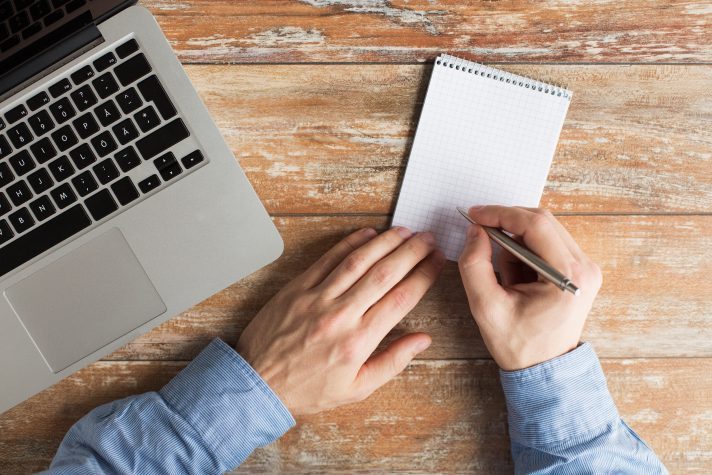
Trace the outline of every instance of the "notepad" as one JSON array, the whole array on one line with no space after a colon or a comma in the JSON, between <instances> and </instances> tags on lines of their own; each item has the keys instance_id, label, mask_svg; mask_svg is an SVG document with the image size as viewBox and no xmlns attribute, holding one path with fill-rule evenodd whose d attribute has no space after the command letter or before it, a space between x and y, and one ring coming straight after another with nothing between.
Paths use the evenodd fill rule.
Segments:
<instances>
[{"instance_id":1,"label":"notepad","mask_svg":"<svg viewBox=\"0 0 712 475\"><path fill-rule=\"evenodd\" d=\"M436 59L393 219L393 226L405 226L414 231L429 231L435 234L438 244L449 260L457 260L464 246L467 222L454 208L491 204L534 207L538 206L572 95L567 89L448 55L441 55Z\"/></svg>"}]
</instances>

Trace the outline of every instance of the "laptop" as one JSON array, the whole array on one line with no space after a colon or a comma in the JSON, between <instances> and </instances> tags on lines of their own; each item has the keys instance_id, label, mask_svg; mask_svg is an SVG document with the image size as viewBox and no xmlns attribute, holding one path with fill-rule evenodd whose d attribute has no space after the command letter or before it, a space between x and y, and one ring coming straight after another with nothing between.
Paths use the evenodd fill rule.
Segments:
<instances>
[{"instance_id":1,"label":"laptop","mask_svg":"<svg viewBox=\"0 0 712 475\"><path fill-rule=\"evenodd\" d=\"M284 248L279 234L205 108L151 14L131 0L0 0L0 413L121 346L160 323L276 259Z\"/></svg>"}]
</instances>

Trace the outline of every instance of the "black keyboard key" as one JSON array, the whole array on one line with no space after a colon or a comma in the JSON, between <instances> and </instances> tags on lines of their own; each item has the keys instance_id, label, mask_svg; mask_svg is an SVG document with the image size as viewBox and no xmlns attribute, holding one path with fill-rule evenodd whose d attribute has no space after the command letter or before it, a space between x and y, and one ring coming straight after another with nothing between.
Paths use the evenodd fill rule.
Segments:
<instances>
[{"instance_id":1,"label":"black keyboard key","mask_svg":"<svg viewBox=\"0 0 712 475\"><path fill-rule=\"evenodd\" d=\"M90 85L86 85L71 93L71 97L78 110L82 112L91 107L95 105L98 101L95 94L89 86Z\"/></svg>"},{"instance_id":2,"label":"black keyboard key","mask_svg":"<svg viewBox=\"0 0 712 475\"><path fill-rule=\"evenodd\" d=\"M121 114L113 101L109 100L95 108L94 112L103 126L107 126L113 123L121 118Z\"/></svg>"},{"instance_id":3,"label":"black keyboard key","mask_svg":"<svg viewBox=\"0 0 712 475\"><path fill-rule=\"evenodd\" d=\"M43 168L34 172L27 177L27 180L31 187L34 192L38 195L49 189L54 184L47 170Z\"/></svg>"},{"instance_id":4,"label":"black keyboard key","mask_svg":"<svg viewBox=\"0 0 712 475\"><path fill-rule=\"evenodd\" d=\"M59 129L52 133L52 137L55 143L60 151L64 151L79 143L76 136L69 125L65 125L65 126Z\"/></svg>"},{"instance_id":5,"label":"black keyboard key","mask_svg":"<svg viewBox=\"0 0 712 475\"><path fill-rule=\"evenodd\" d=\"M146 136L137 141L136 145L142 157L147 160L152 158L190 136L190 133L181 119L177 118Z\"/></svg>"},{"instance_id":6,"label":"black keyboard key","mask_svg":"<svg viewBox=\"0 0 712 475\"><path fill-rule=\"evenodd\" d=\"M93 167L94 174L96 175L102 185L105 185L119 177L119 172L116 166L110 158L107 158Z\"/></svg>"},{"instance_id":7,"label":"black keyboard key","mask_svg":"<svg viewBox=\"0 0 712 475\"><path fill-rule=\"evenodd\" d=\"M4 275L36 257L91 225L91 220L81 205L76 205L42 224L28 233L0 249L0 276Z\"/></svg>"},{"instance_id":8,"label":"black keyboard key","mask_svg":"<svg viewBox=\"0 0 712 475\"><path fill-rule=\"evenodd\" d=\"M53 116L56 121L61 124L72 118L77 114L69 99L65 97L54 103L49 106L49 109Z\"/></svg>"},{"instance_id":9,"label":"black keyboard key","mask_svg":"<svg viewBox=\"0 0 712 475\"><path fill-rule=\"evenodd\" d=\"M15 206L19 206L23 204L33 197L32 193L27 185L24 181L19 181L9 186L6 191L10 199Z\"/></svg>"},{"instance_id":10,"label":"black keyboard key","mask_svg":"<svg viewBox=\"0 0 712 475\"><path fill-rule=\"evenodd\" d=\"M105 189L86 199L85 203L95 221L99 221L100 220L117 210L118 206L114 200L111 194L108 190Z\"/></svg>"},{"instance_id":11,"label":"black keyboard key","mask_svg":"<svg viewBox=\"0 0 712 475\"><path fill-rule=\"evenodd\" d=\"M29 206L38 221L43 221L48 218L56 212L55 208L48 196L43 196L38 199L32 202Z\"/></svg>"},{"instance_id":12,"label":"black keyboard key","mask_svg":"<svg viewBox=\"0 0 712 475\"><path fill-rule=\"evenodd\" d=\"M146 101L152 101L165 121L175 116L177 112L161 83L154 74L138 83L138 88Z\"/></svg>"},{"instance_id":13,"label":"black keyboard key","mask_svg":"<svg viewBox=\"0 0 712 475\"><path fill-rule=\"evenodd\" d=\"M15 172L18 176L22 176L35 168L36 166L29 153L26 149L9 158L9 161L13 168Z\"/></svg>"},{"instance_id":14,"label":"black keyboard key","mask_svg":"<svg viewBox=\"0 0 712 475\"><path fill-rule=\"evenodd\" d=\"M98 77L92 81L92 84L101 98L103 99L109 96L118 91L119 87L112 75L110 71Z\"/></svg>"},{"instance_id":15,"label":"black keyboard key","mask_svg":"<svg viewBox=\"0 0 712 475\"><path fill-rule=\"evenodd\" d=\"M143 103L139 96L137 92L134 88L129 88L114 97L118 103L123 113L128 114L138 109Z\"/></svg>"},{"instance_id":16,"label":"black keyboard key","mask_svg":"<svg viewBox=\"0 0 712 475\"><path fill-rule=\"evenodd\" d=\"M110 52L95 60L93 64L97 71L101 72L112 66L117 63L117 59L113 53Z\"/></svg>"},{"instance_id":17,"label":"black keyboard key","mask_svg":"<svg viewBox=\"0 0 712 475\"><path fill-rule=\"evenodd\" d=\"M29 143L33 138L33 136L25 123L21 123L16 126L8 130L7 134L15 148L21 148Z\"/></svg>"},{"instance_id":18,"label":"black keyboard key","mask_svg":"<svg viewBox=\"0 0 712 475\"><path fill-rule=\"evenodd\" d=\"M14 179L14 174L12 173L8 164L4 162L0 162L0 188L1 188L12 182Z\"/></svg>"},{"instance_id":19,"label":"black keyboard key","mask_svg":"<svg viewBox=\"0 0 712 475\"><path fill-rule=\"evenodd\" d=\"M111 153L117 149L117 145L115 141L109 132L105 131L92 139L91 142L94 148L100 157L103 157Z\"/></svg>"},{"instance_id":20,"label":"black keyboard key","mask_svg":"<svg viewBox=\"0 0 712 475\"><path fill-rule=\"evenodd\" d=\"M130 119L126 119L119 123L112 128L113 133L118 139L121 144L124 145L130 142L138 137L139 133L133 123Z\"/></svg>"},{"instance_id":21,"label":"black keyboard key","mask_svg":"<svg viewBox=\"0 0 712 475\"><path fill-rule=\"evenodd\" d=\"M189 169L195 166L200 163L204 160L204 156L200 150L195 150L195 151L185 156L181 160L181 164L182 162L184 168Z\"/></svg>"},{"instance_id":22,"label":"black keyboard key","mask_svg":"<svg viewBox=\"0 0 712 475\"><path fill-rule=\"evenodd\" d=\"M161 176L164 181L168 181L181 173L182 169L178 163L173 153L169 152L154 160L154 164L159 172Z\"/></svg>"},{"instance_id":23,"label":"black keyboard key","mask_svg":"<svg viewBox=\"0 0 712 475\"><path fill-rule=\"evenodd\" d=\"M92 151L88 144L82 144L71 151L69 154L77 169L81 170L96 162L97 159L95 155Z\"/></svg>"},{"instance_id":24,"label":"black keyboard key","mask_svg":"<svg viewBox=\"0 0 712 475\"><path fill-rule=\"evenodd\" d=\"M160 124L160 120L154 108L150 105L135 114L134 117L135 120L143 132L147 132L154 128Z\"/></svg>"},{"instance_id":25,"label":"black keyboard key","mask_svg":"<svg viewBox=\"0 0 712 475\"><path fill-rule=\"evenodd\" d=\"M41 0L34 3L30 8L30 13L34 21L39 20L48 14L51 10L48 0Z\"/></svg>"},{"instance_id":26,"label":"black keyboard key","mask_svg":"<svg viewBox=\"0 0 712 475\"><path fill-rule=\"evenodd\" d=\"M63 10L54 10L44 18L44 23L45 27L46 27L55 23L60 20L64 17L64 13Z\"/></svg>"},{"instance_id":27,"label":"black keyboard key","mask_svg":"<svg viewBox=\"0 0 712 475\"><path fill-rule=\"evenodd\" d=\"M0 245L1 245L10 240L14 235L8 223L4 220L0 220Z\"/></svg>"},{"instance_id":28,"label":"black keyboard key","mask_svg":"<svg viewBox=\"0 0 712 475\"><path fill-rule=\"evenodd\" d=\"M139 49L139 46L135 39L131 39L123 44L116 48L116 52L121 59L125 58Z\"/></svg>"},{"instance_id":29,"label":"black keyboard key","mask_svg":"<svg viewBox=\"0 0 712 475\"><path fill-rule=\"evenodd\" d=\"M3 41L10 36L10 33L7 27L4 23L0 22L0 41Z\"/></svg>"},{"instance_id":30,"label":"black keyboard key","mask_svg":"<svg viewBox=\"0 0 712 475\"><path fill-rule=\"evenodd\" d=\"M5 119L11 124L18 121L27 116L28 112L25 106L21 104L17 106L5 113Z\"/></svg>"},{"instance_id":31,"label":"black keyboard key","mask_svg":"<svg viewBox=\"0 0 712 475\"><path fill-rule=\"evenodd\" d=\"M34 224L34 220L31 215L27 208L22 208L8 216L9 221L13 226L18 234L22 233L26 231L31 228Z\"/></svg>"},{"instance_id":32,"label":"black keyboard key","mask_svg":"<svg viewBox=\"0 0 712 475\"><path fill-rule=\"evenodd\" d=\"M4 136L0 136L0 159L1 159L7 156L12 152L12 148L7 140Z\"/></svg>"},{"instance_id":33,"label":"black keyboard key","mask_svg":"<svg viewBox=\"0 0 712 475\"><path fill-rule=\"evenodd\" d=\"M73 175L75 171L71 164L69 160L66 156L62 156L49 164L48 167L57 182L60 182L68 178Z\"/></svg>"},{"instance_id":34,"label":"black keyboard key","mask_svg":"<svg viewBox=\"0 0 712 475\"><path fill-rule=\"evenodd\" d=\"M172 179L182 173L182 169L180 165L176 162L164 168L160 172L161 176L164 181L168 181Z\"/></svg>"},{"instance_id":35,"label":"black keyboard key","mask_svg":"<svg viewBox=\"0 0 712 475\"><path fill-rule=\"evenodd\" d=\"M86 113L73 121L74 128L76 129L79 135L83 140L93 135L99 131L99 126L96 120L91 113Z\"/></svg>"},{"instance_id":36,"label":"black keyboard key","mask_svg":"<svg viewBox=\"0 0 712 475\"><path fill-rule=\"evenodd\" d=\"M119 166L123 172L127 172L141 164L141 160L133 147L129 147L124 149L117 153L114 157Z\"/></svg>"},{"instance_id":37,"label":"black keyboard key","mask_svg":"<svg viewBox=\"0 0 712 475\"><path fill-rule=\"evenodd\" d=\"M4 53L8 51L21 43L21 40L19 35L14 35L0 44L0 52Z\"/></svg>"},{"instance_id":38,"label":"black keyboard key","mask_svg":"<svg viewBox=\"0 0 712 475\"><path fill-rule=\"evenodd\" d=\"M145 56L141 53L118 65L114 70L117 77L123 86L127 86L149 73L152 69Z\"/></svg>"},{"instance_id":39,"label":"black keyboard key","mask_svg":"<svg viewBox=\"0 0 712 475\"><path fill-rule=\"evenodd\" d=\"M122 206L125 206L139 197L139 194L130 178L129 177L125 177L112 185L111 188L114 194Z\"/></svg>"},{"instance_id":40,"label":"black keyboard key","mask_svg":"<svg viewBox=\"0 0 712 475\"><path fill-rule=\"evenodd\" d=\"M31 116L28 121L32 129L38 137L52 130L55 126L48 112L43 110Z\"/></svg>"},{"instance_id":41,"label":"black keyboard key","mask_svg":"<svg viewBox=\"0 0 712 475\"><path fill-rule=\"evenodd\" d=\"M35 2L37 0L14 0L14 3L17 11L23 10Z\"/></svg>"},{"instance_id":42,"label":"black keyboard key","mask_svg":"<svg viewBox=\"0 0 712 475\"><path fill-rule=\"evenodd\" d=\"M151 191L156 188L160 185L160 180L158 176L154 174L145 179L141 181L138 185L141 191L145 194Z\"/></svg>"},{"instance_id":43,"label":"black keyboard key","mask_svg":"<svg viewBox=\"0 0 712 475\"><path fill-rule=\"evenodd\" d=\"M5 195L1 192L0 193L0 216L3 216L9 212L12 208L12 207Z\"/></svg>"},{"instance_id":44,"label":"black keyboard key","mask_svg":"<svg viewBox=\"0 0 712 475\"><path fill-rule=\"evenodd\" d=\"M7 2L0 2L0 21L2 21L6 20L12 16L14 12L14 11L13 7L10 1L5 1Z\"/></svg>"},{"instance_id":45,"label":"black keyboard key","mask_svg":"<svg viewBox=\"0 0 712 475\"><path fill-rule=\"evenodd\" d=\"M29 16L26 11L22 11L17 14L9 19L7 23L10 29L13 34L19 32L25 28L30 25L30 20Z\"/></svg>"},{"instance_id":46,"label":"black keyboard key","mask_svg":"<svg viewBox=\"0 0 712 475\"><path fill-rule=\"evenodd\" d=\"M32 144L30 148L34 157L38 163L43 164L56 156L57 152L55 148L52 144L48 137L46 137Z\"/></svg>"},{"instance_id":47,"label":"black keyboard key","mask_svg":"<svg viewBox=\"0 0 712 475\"><path fill-rule=\"evenodd\" d=\"M52 190L50 194L57 205L61 209L63 209L77 201L77 196L69 185L70 184L66 183Z\"/></svg>"},{"instance_id":48,"label":"black keyboard key","mask_svg":"<svg viewBox=\"0 0 712 475\"><path fill-rule=\"evenodd\" d=\"M73 0L68 3L67 4L65 8L66 8L67 13L71 13L77 10L82 7L86 4L86 0Z\"/></svg>"},{"instance_id":49,"label":"black keyboard key","mask_svg":"<svg viewBox=\"0 0 712 475\"><path fill-rule=\"evenodd\" d=\"M176 158L172 152L168 152L155 159L153 162L157 169L159 171L177 162Z\"/></svg>"},{"instance_id":50,"label":"black keyboard key","mask_svg":"<svg viewBox=\"0 0 712 475\"><path fill-rule=\"evenodd\" d=\"M69 80L65 78L49 87L49 91L53 98L56 98L67 92L71 90L72 86Z\"/></svg>"},{"instance_id":51,"label":"black keyboard key","mask_svg":"<svg viewBox=\"0 0 712 475\"><path fill-rule=\"evenodd\" d=\"M21 35L24 41L31 37L38 33L42 30L42 23L40 22L35 22L28 27L23 30L21 34Z\"/></svg>"},{"instance_id":52,"label":"black keyboard key","mask_svg":"<svg viewBox=\"0 0 712 475\"><path fill-rule=\"evenodd\" d=\"M32 111L34 111L49 103L50 99L46 92L40 92L40 93L27 100L27 104Z\"/></svg>"},{"instance_id":53,"label":"black keyboard key","mask_svg":"<svg viewBox=\"0 0 712 475\"><path fill-rule=\"evenodd\" d=\"M75 188L81 197L83 197L98 189L98 185L96 181L89 170L85 172L75 177L71 180Z\"/></svg>"}]
</instances>

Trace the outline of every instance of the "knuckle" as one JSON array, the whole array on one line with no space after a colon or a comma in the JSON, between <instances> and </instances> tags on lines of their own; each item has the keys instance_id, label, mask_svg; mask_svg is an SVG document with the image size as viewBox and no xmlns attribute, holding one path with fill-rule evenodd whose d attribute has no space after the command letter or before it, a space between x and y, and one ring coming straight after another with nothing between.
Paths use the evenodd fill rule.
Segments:
<instances>
[{"instance_id":1,"label":"knuckle","mask_svg":"<svg viewBox=\"0 0 712 475\"><path fill-rule=\"evenodd\" d=\"M362 253L358 252L354 252L348 256L343 262L344 270L349 273L358 273L363 271L366 266L366 258Z\"/></svg>"},{"instance_id":2,"label":"knuckle","mask_svg":"<svg viewBox=\"0 0 712 475\"><path fill-rule=\"evenodd\" d=\"M393 275L393 271L391 267L387 265L381 265L377 266L373 269L373 273L372 278L374 283L378 285L384 285L388 284L391 280Z\"/></svg>"},{"instance_id":3,"label":"knuckle","mask_svg":"<svg viewBox=\"0 0 712 475\"><path fill-rule=\"evenodd\" d=\"M396 288L391 291L392 305L396 311L407 311L410 309L412 300L411 296L411 292L404 288Z\"/></svg>"},{"instance_id":4,"label":"knuckle","mask_svg":"<svg viewBox=\"0 0 712 475\"><path fill-rule=\"evenodd\" d=\"M548 217L543 214L535 213L531 219L531 225L533 229L541 231L548 229L551 223Z\"/></svg>"},{"instance_id":5,"label":"knuckle","mask_svg":"<svg viewBox=\"0 0 712 475\"><path fill-rule=\"evenodd\" d=\"M356 363L360 363L363 358L363 354L364 342L363 338L359 333L355 333L344 340L341 346L341 360L345 363L349 364Z\"/></svg>"}]
</instances>

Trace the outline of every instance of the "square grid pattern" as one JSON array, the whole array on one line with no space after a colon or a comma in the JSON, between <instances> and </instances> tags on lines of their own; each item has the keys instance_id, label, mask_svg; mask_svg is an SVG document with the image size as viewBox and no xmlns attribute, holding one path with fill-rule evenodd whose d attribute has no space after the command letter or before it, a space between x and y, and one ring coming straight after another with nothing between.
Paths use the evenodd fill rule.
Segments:
<instances>
[{"instance_id":1,"label":"square grid pattern","mask_svg":"<svg viewBox=\"0 0 712 475\"><path fill-rule=\"evenodd\" d=\"M571 97L570 91L448 55L440 55L435 64L393 219L392 226L405 226L415 231L429 231L435 234L439 246L450 260L457 260L464 246L467 223L454 208L489 204L538 206Z\"/></svg>"}]
</instances>

